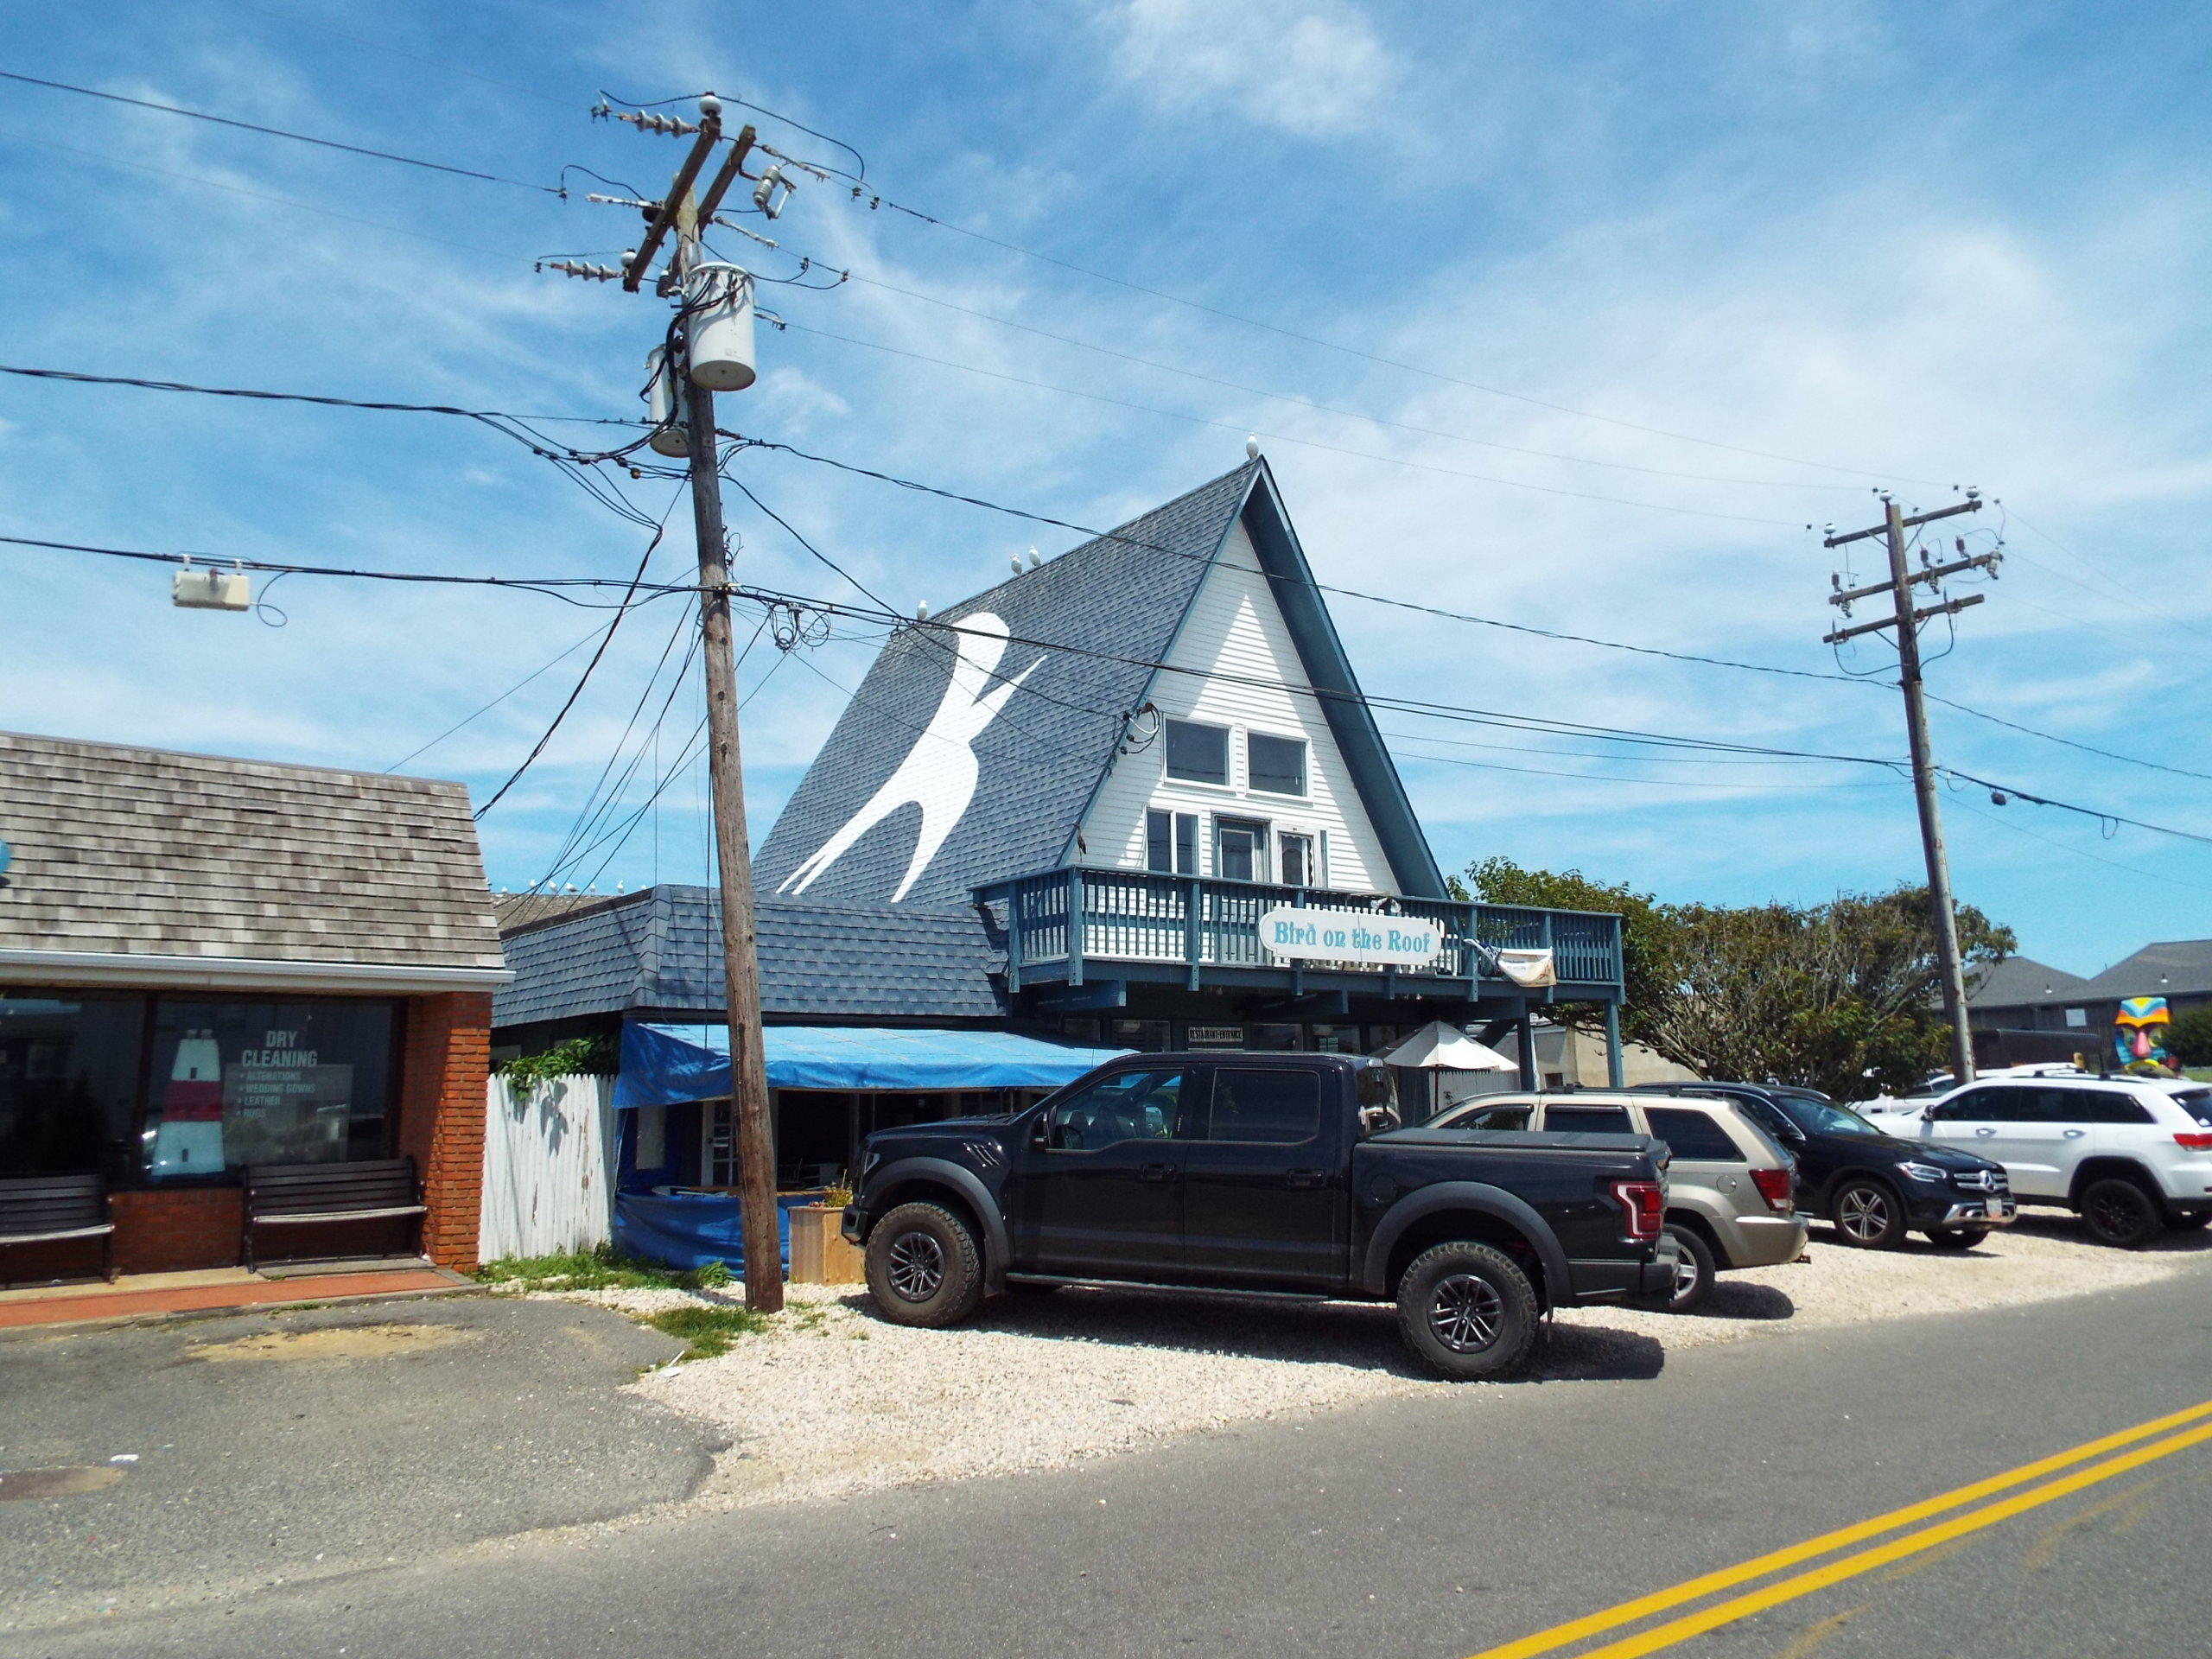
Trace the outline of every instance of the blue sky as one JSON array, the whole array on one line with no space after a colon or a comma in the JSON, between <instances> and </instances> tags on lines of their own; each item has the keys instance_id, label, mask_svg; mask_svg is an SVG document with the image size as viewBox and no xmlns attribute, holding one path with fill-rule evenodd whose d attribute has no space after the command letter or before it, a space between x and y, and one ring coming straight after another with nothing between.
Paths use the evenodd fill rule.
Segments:
<instances>
[{"instance_id":1,"label":"blue sky","mask_svg":"<svg viewBox=\"0 0 2212 1659\"><path fill-rule=\"evenodd\" d=\"M2212 783L2140 763L2212 773L2208 120L2212 18L2172 5L1354 6L1327 0L887 7L209 4L7 7L0 67L549 184L571 162L654 191L683 146L587 117L599 90L655 100L715 86L855 145L885 196L1064 264L1029 257L808 184L772 231L789 251L865 276L826 293L764 290L793 330L761 332L762 384L721 404L725 426L1082 524L1109 524L1231 467L1257 430L1322 581L1599 638L1833 674L1821 525L1872 523L1879 484L1923 506L1969 483L2003 502L1974 520L1975 550L2005 535L2005 572L1929 675L1951 702L2131 759L2108 760L1936 707L1938 753L1960 769L2104 812L2212 834ZM99 372L577 416L631 416L661 303L531 270L537 255L611 255L635 238L627 213L0 82L0 360ZM286 621L174 610L154 567L0 548L0 726L341 766L388 767L508 692L407 766L496 789L569 695L603 617L532 594L286 577L270 594ZM60 540L415 571L627 576L646 537L522 448L470 423L11 380L0 385L0 530ZM1391 715L1383 723L1446 866L1494 852L1700 900L1817 899L1918 874L1910 789L1872 767L1633 759L1619 747ZM1343 600L1333 608L1370 692L1798 750L1901 755L1894 691L1694 665L1518 636ZM707 867L699 769L676 766L702 707L671 600L634 613L545 754L482 823L493 884L577 883L698 879ZM2046 962L2090 973L2150 939L2212 934L2212 847L1958 788L1944 797L1956 887ZM814 544L899 606L950 603L1072 537L759 452L734 470ZM875 639L843 623L823 645L746 658L747 787L757 842L868 665ZM839 582L741 496L730 499L746 579L827 595ZM571 844L611 753L627 793ZM652 569L678 580L692 556L682 505ZM830 156L818 139L764 121L783 149ZM655 516L671 487L620 480ZM1217 313L1350 346L1330 351ZM791 270L732 236L725 252Z\"/></svg>"}]
</instances>

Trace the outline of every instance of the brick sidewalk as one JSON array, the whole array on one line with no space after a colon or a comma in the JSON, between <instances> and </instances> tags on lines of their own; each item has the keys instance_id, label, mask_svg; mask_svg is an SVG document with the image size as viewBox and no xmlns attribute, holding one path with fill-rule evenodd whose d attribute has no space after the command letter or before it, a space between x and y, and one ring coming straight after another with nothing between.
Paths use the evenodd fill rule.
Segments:
<instances>
[{"instance_id":1,"label":"brick sidewalk","mask_svg":"<svg viewBox=\"0 0 2212 1659\"><path fill-rule=\"evenodd\" d=\"M210 1283L211 1274L146 1274L113 1286L95 1286L0 1296L0 1329L121 1320L307 1302L328 1302L385 1296L448 1294L477 1287L471 1280L426 1264L421 1267L270 1280L237 1271Z\"/></svg>"}]
</instances>

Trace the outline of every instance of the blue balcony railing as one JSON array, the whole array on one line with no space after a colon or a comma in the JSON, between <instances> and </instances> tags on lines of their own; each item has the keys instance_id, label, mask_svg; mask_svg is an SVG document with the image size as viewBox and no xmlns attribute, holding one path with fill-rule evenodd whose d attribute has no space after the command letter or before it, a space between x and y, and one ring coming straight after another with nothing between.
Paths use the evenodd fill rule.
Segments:
<instances>
[{"instance_id":1,"label":"blue balcony railing","mask_svg":"<svg viewBox=\"0 0 2212 1659\"><path fill-rule=\"evenodd\" d=\"M1618 1000L1623 978L1618 916L1417 899L1110 869L1070 868L1042 872L977 888L974 895L1006 928L1010 989L1040 979L1080 985L1087 975L1105 979L1135 969L1139 977L1184 979L1192 988L1230 970L1274 970L1313 982L1344 975L1468 982L1468 990L1518 991L1498 969L1495 951L1550 950L1559 985L1549 994L1560 1000ZM1283 960L1262 947L1261 915L1280 906L1376 917L1397 916L1435 925L1441 946L1434 957L1419 967Z\"/></svg>"}]
</instances>

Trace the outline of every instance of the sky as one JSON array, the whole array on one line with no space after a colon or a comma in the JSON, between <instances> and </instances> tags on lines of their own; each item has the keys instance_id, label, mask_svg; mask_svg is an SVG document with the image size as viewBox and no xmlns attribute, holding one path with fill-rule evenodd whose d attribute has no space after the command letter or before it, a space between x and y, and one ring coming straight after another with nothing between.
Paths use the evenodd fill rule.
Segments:
<instances>
[{"instance_id":1,"label":"sky","mask_svg":"<svg viewBox=\"0 0 2212 1659\"><path fill-rule=\"evenodd\" d=\"M909 6L250 3L39 5L0 3L0 68L493 175L474 179L0 79L0 362L22 366L505 412L586 451L633 439L643 357L668 326L665 302L534 268L549 256L610 263L637 239L636 213L582 195L660 191L686 142L590 117L600 94L684 113L711 86L785 154L866 174L865 195L804 176L780 218L714 244L762 276L760 383L719 402L724 428L1077 525L1109 526L1236 467L1257 434L1320 582L1524 626L1797 672L1758 672L1553 639L1337 595L1331 607L1367 691L1511 716L1895 763L1906 751L1889 645L1825 646L1832 579L1871 580L1876 549L1822 550L1822 531L1878 523L1884 487L1916 511L1980 490L1984 509L1940 528L2005 561L1978 605L1926 632L1936 756L2006 794L1952 779L1942 792L1955 889L2045 963L2088 975L2152 940L2212 935L2212 421L2211 14L2166 4L1353 5L1345 0L1062 0ZM483 808L562 714L613 613L530 590L284 575L251 614L176 609L159 565L0 543L0 728L466 781ZM484 423L0 377L0 534L107 547L426 574L683 581L694 558L688 506L668 480L601 468L624 512ZM1923 879L1911 791L1895 766L1668 748L1390 713L1381 721L1444 868L1498 855L1690 902L1806 902ZM480 820L493 887L701 880L709 868L699 680L681 597L633 607L541 753ZM765 588L832 599L944 607L1082 537L765 449L730 463L737 575ZM747 801L757 845L879 647L881 625L814 616L797 639L740 608Z\"/></svg>"}]
</instances>

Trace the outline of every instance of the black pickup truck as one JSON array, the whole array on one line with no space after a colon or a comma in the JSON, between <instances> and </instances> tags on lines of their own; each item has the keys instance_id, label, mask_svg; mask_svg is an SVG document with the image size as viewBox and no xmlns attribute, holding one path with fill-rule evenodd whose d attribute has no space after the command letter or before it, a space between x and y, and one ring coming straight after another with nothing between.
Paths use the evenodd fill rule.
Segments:
<instances>
[{"instance_id":1,"label":"black pickup truck","mask_svg":"<svg viewBox=\"0 0 2212 1659\"><path fill-rule=\"evenodd\" d=\"M1628 1135L1400 1128L1387 1066L1335 1054L1211 1053L1134 1055L1101 1067L1020 1114L922 1124L871 1135L842 1231L866 1251L868 1284L882 1313L899 1323L939 1327L969 1317L985 1297L1029 1286L1099 1283L1397 1302L1402 1333L1414 1353L1447 1377L1481 1378L1509 1373L1527 1357L1543 1310L1666 1294L1674 1283L1673 1240L1663 1233L1667 1152L1662 1142Z\"/></svg>"}]
</instances>

